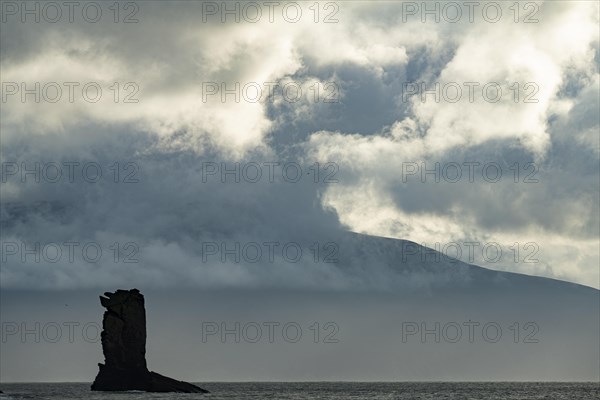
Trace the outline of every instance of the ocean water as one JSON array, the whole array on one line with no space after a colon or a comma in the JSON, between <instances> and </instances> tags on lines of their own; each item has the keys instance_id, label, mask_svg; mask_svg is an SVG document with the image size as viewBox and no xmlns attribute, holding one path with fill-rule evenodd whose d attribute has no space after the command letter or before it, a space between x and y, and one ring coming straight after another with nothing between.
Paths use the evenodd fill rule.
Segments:
<instances>
[{"instance_id":1,"label":"ocean water","mask_svg":"<svg viewBox=\"0 0 600 400\"><path fill-rule=\"evenodd\" d=\"M223 400L228 399L279 399L302 400L306 399L331 400L372 399L377 400L411 399L428 400L458 399L463 400L525 400L542 399L549 400L580 399L585 400L600 399L600 383L516 383L512 382L500 383L366 383L335 382L269 383L254 382L244 383L198 383L197 384L212 392L208 394L161 394L130 392L93 392L89 390L90 384L80 383L23 383L1 384L0 389L5 393L0 395L0 399L88 399L92 400L185 399Z\"/></svg>"}]
</instances>

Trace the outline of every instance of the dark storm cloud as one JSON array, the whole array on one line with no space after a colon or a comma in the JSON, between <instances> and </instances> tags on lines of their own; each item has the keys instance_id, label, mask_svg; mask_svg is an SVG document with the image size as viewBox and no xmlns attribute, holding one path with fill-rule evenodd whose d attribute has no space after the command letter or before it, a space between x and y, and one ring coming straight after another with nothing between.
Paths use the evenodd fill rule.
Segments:
<instances>
[{"instance_id":1,"label":"dark storm cloud","mask_svg":"<svg viewBox=\"0 0 600 400\"><path fill-rule=\"evenodd\" d=\"M139 104L62 104L37 106L16 101L3 105L2 162L97 162L109 177L113 162L137 164L139 183L125 185L104 180L94 185L84 181L22 185L12 177L2 188L3 237L13 240L62 240L133 241L148 250L145 259L153 268L132 270L130 278L155 275L182 282L194 271L176 268L197 262L201 240L259 240L335 241L341 229L358 230L376 217L380 203L390 198L396 210L413 219L437 216L441 230L460 223L470 235L516 234L537 228L566 240L591 240L598 235L597 142L593 129L597 128L597 74L589 73L583 52L574 52L574 67L547 48L544 53L564 78L556 97L575 102L568 114L546 112L546 104L524 115L514 115L501 121L513 136L489 133L496 123L493 113L475 107L460 120L439 120L448 133L429 140L437 117L447 115L447 103L424 108L402 99L403 83L424 81L430 84L460 70L490 71L483 56L500 24L474 23L423 25L418 18L404 24L401 3L355 4L341 6L340 23L327 26L311 23L285 24L220 23L217 18L202 22L202 2L139 2L138 23L124 24L105 18L93 25L79 18L73 23L2 23L1 48L3 79L24 80L135 81L140 87ZM202 82L244 82L293 80L309 86L311 80L337 82L340 95L337 103L269 101L252 104L220 102L217 95L207 104L202 102ZM202 164L207 163L298 162L306 174L313 163L335 163L337 184L314 183L310 174L298 182L222 184L218 178L202 183ZM507 179L493 185L486 181L426 184L414 179L401 182L402 162L499 162ZM545 17L539 25L526 27L510 25L536 42L568 6L544 4ZM52 275L52 270L13 268L3 282L37 285ZM107 281L111 276L88 266L81 273L66 266L50 285L93 285L85 273L96 270ZM509 167L516 162L522 167L532 162L539 168L538 183L514 184ZM236 276L232 268L230 282L256 283L257 268L248 268ZM452 145L465 122L479 129L458 146ZM403 232L417 229L410 220L388 219ZM396 124L411 119L414 130L402 137ZM343 191L342 204L337 210L324 200ZM524 43L507 36L503 42L508 50ZM352 200L366 192L363 185L371 185L368 199ZM388 235L395 234L382 227L369 233ZM309 272L307 282L315 282L319 273ZM284 281L287 269L273 280ZM502 76L502 64L491 76ZM547 85L555 85L553 71ZM589 49L598 50L596 39ZM289 275L301 281L301 273Z\"/></svg>"}]
</instances>

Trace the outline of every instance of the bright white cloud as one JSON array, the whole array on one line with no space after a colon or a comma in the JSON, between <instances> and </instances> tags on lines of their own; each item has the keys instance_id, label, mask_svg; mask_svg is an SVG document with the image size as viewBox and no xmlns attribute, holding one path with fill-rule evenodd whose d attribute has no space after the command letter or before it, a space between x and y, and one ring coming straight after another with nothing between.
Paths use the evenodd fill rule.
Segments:
<instances>
[{"instance_id":1,"label":"bright white cloud","mask_svg":"<svg viewBox=\"0 0 600 400\"><path fill-rule=\"evenodd\" d=\"M511 237L523 235L548 250L561 246L588 254L570 262L564 252L548 252L548 263L536 273L559 276L596 286L598 253L593 251L591 224L598 219L596 175L585 178L577 166L556 166L562 155L553 153L581 145L593 149L592 163L598 159L597 124L589 122L591 112L580 111L597 91L598 4L593 2L539 2L538 24L514 23L505 3L506 18L495 24L476 18L476 22L425 24L415 17L404 23L401 3L348 2L341 5L337 24L314 23L309 17L294 25L280 20L275 23L203 24L184 4L158 12L159 5L147 5L145 19L131 27L113 26L100 32L75 23L71 30L49 29L47 25L31 27L36 35L20 35L21 48L4 39L2 69L2 82L26 82L28 88L36 82L97 82L103 89L103 97L96 103L77 101L23 103L14 95L2 108L3 139L16 148L24 136L34 143L39 134L76 145L75 132L88 124L117 131L146 132L159 138L149 149L140 144L140 153L190 151L200 156L215 148L221 156L239 160L250 155L277 158L286 156L336 162L340 167L340 183L315 192L315 202L335 210L342 224L355 231L434 243L442 240L499 237L508 243ZM405 162L453 160L481 150L486 158L513 152L544 165L547 181L535 187L468 185L464 193L454 187L429 191L402 184L400 173ZM296 80L304 92L301 100L290 104L277 95L271 104L264 92L260 102L236 101L229 94L223 102L219 93L206 97L206 82L226 83L227 89L252 83L285 82ZM436 80L441 85L457 83L463 95L459 102L435 101L430 94L423 103L418 95L403 99L403 83L425 82L430 89ZM310 89L314 84L340 79L340 103L328 108L309 99ZM136 82L138 103L113 102L112 83ZM375 105L384 108L386 120L371 122L372 131L335 128L336 124L359 125L373 115ZM504 96L497 102L484 101L481 88L487 83L498 83ZM574 81L588 88L567 96L564 90ZM26 194L11 186L3 186L13 200ZM504 213L511 213L514 230L501 224ZM478 82L470 102L467 82ZM431 199L448 197L448 203L442 208ZM514 84L519 83L519 102L514 102ZM408 193L421 190L421 201ZM565 144L565 135L573 135L572 143ZM535 102L523 103L529 94ZM121 85L121 96L130 93ZM364 88L364 81L375 87Z\"/></svg>"}]
</instances>

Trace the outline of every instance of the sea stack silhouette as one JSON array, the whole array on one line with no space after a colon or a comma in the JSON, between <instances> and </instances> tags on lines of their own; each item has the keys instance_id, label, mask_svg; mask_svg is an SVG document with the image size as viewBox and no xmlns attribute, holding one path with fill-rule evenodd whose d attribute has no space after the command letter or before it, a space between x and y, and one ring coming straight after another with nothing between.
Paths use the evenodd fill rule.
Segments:
<instances>
[{"instance_id":1,"label":"sea stack silhouette","mask_svg":"<svg viewBox=\"0 0 600 400\"><path fill-rule=\"evenodd\" d=\"M92 391L122 391L135 390L153 392L208 393L208 391L189 383L173 379L148 370L145 357L146 335L146 321L144 301L144 297L137 288L129 290L118 290L114 293L106 292L100 299L101 305L107 309L103 317L103 330L101 334L101 339L105 363L99 363L99 372L91 387Z\"/></svg>"}]
</instances>

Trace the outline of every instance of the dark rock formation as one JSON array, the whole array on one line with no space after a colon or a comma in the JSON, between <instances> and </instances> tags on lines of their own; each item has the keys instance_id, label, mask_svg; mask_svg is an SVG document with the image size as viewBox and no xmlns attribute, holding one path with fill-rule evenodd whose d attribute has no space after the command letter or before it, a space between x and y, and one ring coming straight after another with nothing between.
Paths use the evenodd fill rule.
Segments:
<instances>
[{"instance_id":1,"label":"dark rock formation","mask_svg":"<svg viewBox=\"0 0 600 400\"><path fill-rule=\"evenodd\" d=\"M189 383L175 380L147 370L145 355L146 335L146 321L143 295L136 289L130 290L118 290L114 293L105 292L105 297L100 296L101 305L108 310L104 313L103 322L103 330L101 334L102 346L106 364L99 363L99 372L90 389L97 391L119 391L136 390L152 392L208 393L208 391Z\"/></svg>"}]
</instances>

